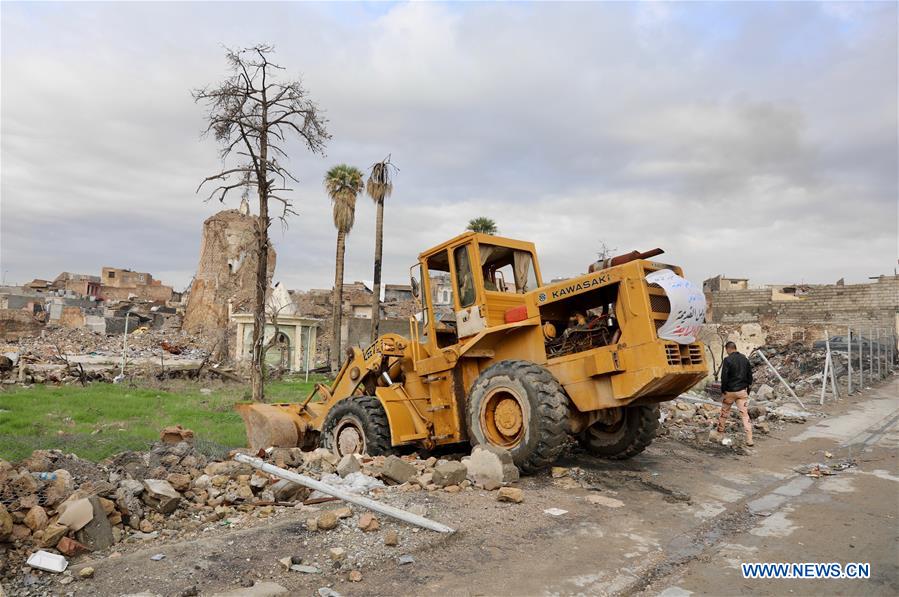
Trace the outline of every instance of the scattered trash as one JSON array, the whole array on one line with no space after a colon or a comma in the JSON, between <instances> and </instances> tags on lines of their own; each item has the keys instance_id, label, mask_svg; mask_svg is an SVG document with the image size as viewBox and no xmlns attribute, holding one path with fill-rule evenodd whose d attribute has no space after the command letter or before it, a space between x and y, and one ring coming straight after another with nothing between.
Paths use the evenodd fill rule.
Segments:
<instances>
[{"instance_id":1,"label":"scattered trash","mask_svg":"<svg viewBox=\"0 0 899 597\"><path fill-rule=\"evenodd\" d=\"M159 553L149 557L153 561L160 561L164 559L166 557L165 554Z\"/></svg>"},{"instance_id":2,"label":"scattered trash","mask_svg":"<svg viewBox=\"0 0 899 597\"><path fill-rule=\"evenodd\" d=\"M733 440L729 437L725 437L721 439L721 445L725 446L729 446L733 444Z\"/></svg>"},{"instance_id":3,"label":"scattered trash","mask_svg":"<svg viewBox=\"0 0 899 597\"><path fill-rule=\"evenodd\" d=\"M39 550L29 556L26 563L31 567L50 572L59 573L64 571L68 565L68 561L64 556L48 552L43 550Z\"/></svg>"},{"instance_id":4,"label":"scattered trash","mask_svg":"<svg viewBox=\"0 0 899 597\"><path fill-rule=\"evenodd\" d=\"M316 574L321 573L319 569L313 566L305 565L290 565L290 570L301 573L306 574Z\"/></svg>"},{"instance_id":5,"label":"scattered trash","mask_svg":"<svg viewBox=\"0 0 899 597\"><path fill-rule=\"evenodd\" d=\"M399 565L405 565L412 564L415 562L414 558L410 555L403 555L399 556L398 561Z\"/></svg>"},{"instance_id":6,"label":"scattered trash","mask_svg":"<svg viewBox=\"0 0 899 597\"><path fill-rule=\"evenodd\" d=\"M822 463L814 463L801 466L794 469L797 472L806 476L814 478L819 478L823 476L831 476L839 472L857 465L854 461L843 461L829 465Z\"/></svg>"},{"instance_id":7,"label":"scattered trash","mask_svg":"<svg viewBox=\"0 0 899 597\"><path fill-rule=\"evenodd\" d=\"M545 509L543 512L550 515L555 516L560 516L565 514L569 511L557 508L548 508L550 509Z\"/></svg>"}]
</instances>

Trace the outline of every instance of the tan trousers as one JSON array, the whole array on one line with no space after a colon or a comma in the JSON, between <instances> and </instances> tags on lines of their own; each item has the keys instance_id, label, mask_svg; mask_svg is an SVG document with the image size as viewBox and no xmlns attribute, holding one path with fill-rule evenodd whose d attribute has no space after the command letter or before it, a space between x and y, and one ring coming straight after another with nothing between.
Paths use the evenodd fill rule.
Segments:
<instances>
[{"instance_id":1,"label":"tan trousers","mask_svg":"<svg viewBox=\"0 0 899 597\"><path fill-rule=\"evenodd\" d=\"M717 425L717 431L722 434L725 430L725 423L730 414L732 405L735 403L740 413L747 442L753 443L752 427L748 411L748 395L746 390L742 390L737 392L725 392L723 396L723 401Z\"/></svg>"}]
</instances>

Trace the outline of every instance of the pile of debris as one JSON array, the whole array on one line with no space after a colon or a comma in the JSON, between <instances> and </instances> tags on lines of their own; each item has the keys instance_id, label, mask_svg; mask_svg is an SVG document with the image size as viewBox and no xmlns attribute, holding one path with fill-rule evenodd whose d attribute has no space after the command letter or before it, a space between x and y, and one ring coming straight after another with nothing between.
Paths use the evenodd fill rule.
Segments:
<instances>
[{"instance_id":1,"label":"pile of debris","mask_svg":"<svg viewBox=\"0 0 899 597\"><path fill-rule=\"evenodd\" d=\"M0 354L5 367L0 367L0 375L6 383L69 383L95 381L112 381L120 371L124 354L127 372L133 375L146 376L163 371L170 377L182 373L193 373L208 365L212 349L207 341L179 332L139 328L128 334L126 348L121 335L109 335L82 328L46 328L39 336L26 338L0 345Z\"/></svg>"},{"instance_id":2,"label":"pile of debris","mask_svg":"<svg viewBox=\"0 0 899 597\"><path fill-rule=\"evenodd\" d=\"M186 538L224 524L231 528L300 508L316 514L305 521L307 531L329 531L341 526L341 520L355 517L351 507L323 510L314 507L335 498L261 472L235 460L211 461L194 449L190 431L169 427L162 437L179 443L160 442L147 452L125 452L95 464L57 451L37 451L19 463L0 462L0 566L0 578L5 578L9 589L30 568L25 559L30 558L32 567L40 567L39 559L63 555L62 563L86 554L137 545L156 539ZM497 490L498 501L522 502L522 490L509 484L518 480L518 471L506 450L479 446L460 461L391 456L337 456L324 448L305 453L298 448L268 450L258 454L273 465L320 480L345 492L395 498L416 492L444 492L449 494L475 490ZM361 511L353 524L366 534L379 531L381 524L373 513ZM378 540L387 545L396 545L397 531L387 528ZM414 506L408 510L425 516ZM293 562L286 567L305 565Z\"/></svg>"},{"instance_id":3,"label":"pile of debris","mask_svg":"<svg viewBox=\"0 0 899 597\"><path fill-rule=\"evenodd\" d=\"M827 351L810 347L798 342L780 346L765 346L760 348L771 364L799 396L820 391ZM780 395L788 395L774 373L757 353L754 352L748 356L753 367L753 389L758 393L765 384L773 389L774 393ZM844 382L849 370L848 364L849 360L847 353L831 352L835 378L838 383ZM857 359L852 366L857 371Z\"/></svg>"}]
</instances>

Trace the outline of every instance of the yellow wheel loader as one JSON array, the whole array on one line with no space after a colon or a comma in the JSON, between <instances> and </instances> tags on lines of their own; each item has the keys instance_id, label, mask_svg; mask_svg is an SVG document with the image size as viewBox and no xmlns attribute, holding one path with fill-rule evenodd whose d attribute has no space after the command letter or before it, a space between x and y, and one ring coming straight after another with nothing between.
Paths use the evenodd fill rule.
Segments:
<instances>
[{"instance_id":1,"label":"yellow wheel loader","mask_svg":"<svg viewBox=\"0 0 899 597\"><path fill-rule=\"evenodd\" d=\"M408 337L386 333L365 349L352 347L332 384L319 384L303 402L284 404L243 403L237 406L245 421L251 448L324 446L341 455L350 453L387 454L401 446L428 448L455 443L490 444L508 449L521 470L532 471L549 465L558 457L570 435L576 437L592 455L626 459L642 451L653 439L659 426L659 404L687 390L707 375L703 346L696 338L707 308L701 291L682 277L681 268L650 260L664 251L634 252L592 264L585 275L544 284L533 243L468 232L422 253L412 271L412 291L421 313L410 319Z\"/></svg>"}]
</instances>

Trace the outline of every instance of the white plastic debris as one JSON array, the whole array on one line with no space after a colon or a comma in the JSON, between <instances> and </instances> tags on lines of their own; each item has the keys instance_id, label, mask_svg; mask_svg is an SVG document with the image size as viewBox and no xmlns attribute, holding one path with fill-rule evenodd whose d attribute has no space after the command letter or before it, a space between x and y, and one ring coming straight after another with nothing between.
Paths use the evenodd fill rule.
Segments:
<instances>
[{"instance_id":1,"label":"white plastic debris","mask_svg":"<svg viewBox=\"0 0 899 597\"><path fill-rule=\"evenodd\" d=\"M555 516L560 516L565 514L569 511L557 508L548 508L550 509L545 509L543 512L550 515Z\"/></svg>"},{"instance_id":2,"label":"white plastic debris","mask_svg":"<svg viewBox=\"0 0 899 597\"><path fill-rule=\"evenodd\" d=\"M59 573L64 571L68 565L67 559L63 556L58 554L54 554L43 550L39 550L28 557L27 564L34 568L51 572Z\"/></svg>"},{"instance_id":3,"label":"white plastic debris","mask_svg":"<svg viewBox=\"0 0 899 597\"><path fill-rule=\"evenodd\" d=\"M733 441L730 437L725 437L721 440L721 444L724 446L728 446L732 445Z\"/></svg>"},{"instance_id":4,"label":"white plastic debris","mask_svg":"<svg viewBox=\"0 0 899 597\"><path fill-rule=\"evenodd\" d=\"M342 489L346 492L361 495L368 494L372 489L386 487L381 481L373 477L366 475L361 472L353 472L342 478L337 474L333 473L325 475L321 478L321 482Z\"/></svg>"}]
</instances>

